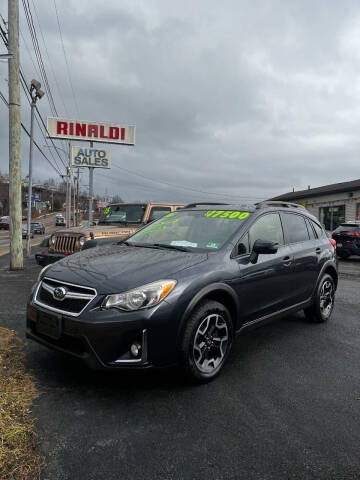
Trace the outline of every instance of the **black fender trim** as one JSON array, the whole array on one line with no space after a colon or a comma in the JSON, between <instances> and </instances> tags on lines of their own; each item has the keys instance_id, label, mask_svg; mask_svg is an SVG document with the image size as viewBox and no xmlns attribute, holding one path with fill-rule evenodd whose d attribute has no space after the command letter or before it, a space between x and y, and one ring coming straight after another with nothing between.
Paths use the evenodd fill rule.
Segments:
<instances>
[{"instance_id":1,"label":"black fender trim","mask_svg":"<svg viewBox=\"0 0 360 480\"><path fill-rule=\"evenodd\" d=\"M234 308L230 308L233 317L234 327L234 332L239 328L238 323L240 308L238 297L236 293L232 287L225 283L218 282L208 285L200 290L192 299L188 305L181 319L178 330L178 337L179 339L185 323L187 319L191 314L195 308L204 298L208 297L212 294L223 293L229 296L233 300Z\"/></svg>"},{"instance_id":2,"label":"black fender trim","mask_svg":"<svg viewBox=\"0 0 360 480\"><path fill-rule=\"evenodd\" d=\"M326 270L331 270L335 275L336 276L335 281L335 289L337 289L338 281L338 270L336 264L336 262L331 260L327 260L329 261L325 262L318 276L315 287L313 291L312 298L313 298L317 291L317 290L320 280L324 274Z\"/></svg>"}]
</instances>

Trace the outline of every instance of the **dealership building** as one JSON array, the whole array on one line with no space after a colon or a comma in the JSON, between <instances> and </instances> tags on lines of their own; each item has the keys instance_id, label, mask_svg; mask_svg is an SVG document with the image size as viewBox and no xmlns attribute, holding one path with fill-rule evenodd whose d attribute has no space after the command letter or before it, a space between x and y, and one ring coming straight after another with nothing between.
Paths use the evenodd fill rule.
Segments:
<instances>
[{"instance_id":1,"label":"dealership building","mask_svg":"<svg viewBox=\"0 0 360 480\"><path fill-rule=\"evenodd\" d=\"M333 184L315 188L308 188L307 190L293 191L273 198L270 200L287 201L302 204L308 211L320 220L327 230L333 230L340 224L345 222L360 221L360 179L351 181Z\"/></svg>"}]
</instances>

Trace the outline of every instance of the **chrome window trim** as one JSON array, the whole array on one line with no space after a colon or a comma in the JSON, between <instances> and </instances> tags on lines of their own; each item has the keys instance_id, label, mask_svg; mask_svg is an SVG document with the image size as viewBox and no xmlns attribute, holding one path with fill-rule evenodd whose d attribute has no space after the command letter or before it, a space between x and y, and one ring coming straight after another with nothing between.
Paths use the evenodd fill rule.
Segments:
<instances>
[{"instance_id":1,"label":"chrome window trim","mask_svg":"<svg viewBox=\"0 0 360 480\"><path fill-rule=\"evenodd\" d=\"M57 280L50 277L44 277L39 283L36 289L33 299L33 303L45 309L58 313L73 317L79 317L82 313L98 295L96 289L82 285L74 284ZM80 312L76 313L49 306L49 305L43 303L37 299L38 294L39 290L43 283L45 279L52 281L62 284L76 287L83 288L93 291L95 295L84 298L79 296L75 297L71 296L71 298L82 299L88 299L89 301L83 308ZM50 291L49 289L45 288L45 290ZM75 292L74 295L78 295ZM47 288L49 286L46 284Z\"/></svg>"}]
</instances>

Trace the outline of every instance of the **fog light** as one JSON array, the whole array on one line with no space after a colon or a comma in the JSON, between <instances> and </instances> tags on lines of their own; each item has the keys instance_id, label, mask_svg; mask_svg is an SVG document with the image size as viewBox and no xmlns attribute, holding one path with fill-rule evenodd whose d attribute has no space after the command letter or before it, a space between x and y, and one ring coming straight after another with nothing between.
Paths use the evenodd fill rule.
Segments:
<instances>
[{"instance_id":1,"label":"fog light","mask_svg":"<svg viewBox=\"0 0 360 480\"><path fill-rule=\"evenodd\" d=\"M138 357L141 352L141 345L139 343L135 343L131 345L130 351L133 357Z\"/></svg>"}]
</instances>

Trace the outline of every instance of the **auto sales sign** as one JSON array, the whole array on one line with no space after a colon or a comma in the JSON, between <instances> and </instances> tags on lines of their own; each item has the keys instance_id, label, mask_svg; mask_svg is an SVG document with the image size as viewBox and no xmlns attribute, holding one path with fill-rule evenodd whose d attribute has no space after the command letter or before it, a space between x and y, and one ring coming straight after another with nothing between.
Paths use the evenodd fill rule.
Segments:
<instances>
[{"instance_id":1,"label":"auto sales sign","mask_svg":"<svg viewBox=\"0 0 360 480\"><path fill-rule=\"evenodd\" d=\"M72 165L75 167L85 167L110 168L110 154L109 150L104 149L100 149L77 147L72 147Z\"/></svg>"},{"instance_id":2,"label":"auto sales sign","mask_svg":"<svg viewBox=\"0 0 360 480\"><path fill-rule=\"evenodd\" d=\"M116 125L108 123L77 121L51 117L47 117L47 127L49 138L58 138L72 140L81 140L95 142L111 143L129 145L135 145L135 125Z\"/></svg>"}]
</instances>

